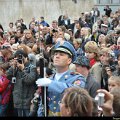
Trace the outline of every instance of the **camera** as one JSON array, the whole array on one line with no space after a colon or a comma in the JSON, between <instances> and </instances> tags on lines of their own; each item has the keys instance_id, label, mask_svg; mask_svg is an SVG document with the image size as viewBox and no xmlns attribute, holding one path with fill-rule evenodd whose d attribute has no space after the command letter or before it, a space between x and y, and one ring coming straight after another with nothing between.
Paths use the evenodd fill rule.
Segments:
<instances>
[{"instance_id":1,"label":"camera","mask_svg":"<svg viewBox=\"0 0 120 120\"><path fill-rule=\"evenodd\" d=\"M59 32L55 29L52 30L53 33L57 32Z\"/></svg>"},{"instance_id":2,"label":"camera","mask_svg":"<svg viewBox=\"0 0 120 120\"><path fill-rule=\"evenodd\" d=\"M110 69L112 72L116 70L116 66L115 65L111 65L110 68Z\"/></svg>"},{"instance_id":3,"label":"camera","mask_svg":"<svg viewBox=\"0 0 120 120\"><path fill-rule=\"evenodd\" d=\"M103 93L98 93L98 94L95 98L96 102L97 100L98 106L103 106L104 102L104 98L105 94Z\"/></svg>"},{"instance_id":4,"label":"camera","mask_svg":"<svg viewBox=\"0 0 120 120\"><path fill-rule=\"evenodd\" d=\"M116 69L117 61L112 64L110 65L105 65L104 67L107 72L108 70L112 72L114 72Z\"/></svg>"},{"instance_id":5,"label":"camera","mask_svg":"<svg viewBox=\"0 0 120 120\"><path fill-rule=\"evenodd\" d=\"M104 102L104 98L105 94L103 93L98 93L98 104L99 106L103 106Z\"/></svg>"},{"instance_id":6,"label":"camera","mask_svg":"<svg viewBox=\"0 0 120 120\"><path fill-rule=\"evenodd\" d=\"M18 60L18 63L22 64L23 62L23 57L20 53L18 56L17 62Z\"/></svg>"},{"instance_id":7,"label":"camera","mask_svg":"<svg viewBox=\"0 0 120 120\"><path fill-rule=\"evenodd\" d=\"M12 83L16 83L16 77L12 77Z\"/></svg>"}]
</instances>

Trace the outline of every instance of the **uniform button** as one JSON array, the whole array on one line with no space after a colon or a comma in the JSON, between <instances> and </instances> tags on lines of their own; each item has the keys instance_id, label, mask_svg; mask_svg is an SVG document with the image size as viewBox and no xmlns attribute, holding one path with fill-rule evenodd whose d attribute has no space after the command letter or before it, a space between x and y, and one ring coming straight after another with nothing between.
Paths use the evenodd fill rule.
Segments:
<instances>
[{"instance_id":1,"label":"uniform button","mask_svg":"<svg viewBox=\"0 0 120 120\"><path fill-rule=\"evenodd\" d=\"M55 110L56 110L56 107L52 108Z\"/></svg>"},{"instance_id":2,"label":"uniform button","mask_svg":"<svg viewBox=\"0 0 120 120\"><path fill-rule=\"evenodd\" d=\"M56 101L52 102L55 104L56 104Z\"/></svg>"},{"instance_id":3,"label":"uniform button","mask_svg":"<svg viewBox=\"0 0 120 120\"><path fill-rule=\"evenodd\" d=\"M69 78L68 77L68 75L65 75L65 79Z\"/></svg>"}]
</instances>

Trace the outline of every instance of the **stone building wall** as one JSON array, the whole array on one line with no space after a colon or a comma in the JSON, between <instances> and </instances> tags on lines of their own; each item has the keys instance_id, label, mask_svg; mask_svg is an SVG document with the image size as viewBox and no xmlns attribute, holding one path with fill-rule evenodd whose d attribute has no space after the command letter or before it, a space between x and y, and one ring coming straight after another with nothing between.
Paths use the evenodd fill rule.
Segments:
<instances>
[{"instance_id":1,"label":"stone building wall","mask_svg":"<svg viewBox=\"0 0 120 120\"><path fill-rule=\"evenodd\" d=\"M57 20L59 16L59 15L67 13L70 17L72 21L75 17L79 17L81 13L82 12L86 11L90 11L94 4L93 2L95 1L91 0L76 0L77 2L76 4L74 1L74 0L0 0L0 9L1 13L0 18L0 22L6 30L8 25L11 21L15 23L16 20L20 18L23 18L25 23L27 24L27 27L32 17L35 17L37 20L41 17L39 16L44 16L46 21L47 21L50 25L52 20Z\"/></svg>"}]
</instances>

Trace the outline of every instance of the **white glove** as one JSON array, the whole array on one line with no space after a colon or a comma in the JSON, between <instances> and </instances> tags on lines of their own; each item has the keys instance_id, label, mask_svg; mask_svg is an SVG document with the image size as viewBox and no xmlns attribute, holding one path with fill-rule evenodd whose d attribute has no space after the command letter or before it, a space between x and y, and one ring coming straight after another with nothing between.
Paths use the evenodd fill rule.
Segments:
<instances>
[{"instance_id":1,"label":"white glove","mask_svg":"<svg viewBox=\"0 0 120 120\"><path fill-rule=\"evenodd\" d=\"M37 86L48 86L51 82L52 81L48 78L39 78L39 80L38 78L36 82Z\"/></svg>"}]
</instances>

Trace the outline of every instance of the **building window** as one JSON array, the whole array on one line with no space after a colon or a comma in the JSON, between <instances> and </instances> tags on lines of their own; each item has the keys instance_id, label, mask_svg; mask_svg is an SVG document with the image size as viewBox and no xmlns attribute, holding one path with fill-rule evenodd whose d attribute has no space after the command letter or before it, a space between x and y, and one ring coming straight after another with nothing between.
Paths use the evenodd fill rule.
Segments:
<instances>
[{"instance_id":1,"label":"building window","mask_svg":"<svg viewBox=\"0 0 120 120\"><path fill-rule=\"evenodd\" d=\"M111 0L111 4L120 4L120 0Z\"/></svg>"},{"instance_id":2,"label":"building window","mask_svg":"<svg viewBox=\"0 0 120 120\"><path fill-rule=\"evenodd\" d=\"M99 4L102 5L106 5L109 4L107 5L114 4L112 5L116 4L118 5L119 3L120 5L120 0L96 0L95 4L96 2L99 6Z\"/></svg>"}]
</instances>

